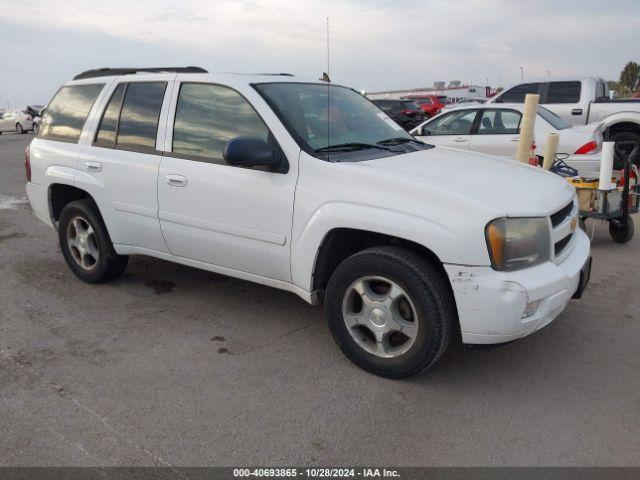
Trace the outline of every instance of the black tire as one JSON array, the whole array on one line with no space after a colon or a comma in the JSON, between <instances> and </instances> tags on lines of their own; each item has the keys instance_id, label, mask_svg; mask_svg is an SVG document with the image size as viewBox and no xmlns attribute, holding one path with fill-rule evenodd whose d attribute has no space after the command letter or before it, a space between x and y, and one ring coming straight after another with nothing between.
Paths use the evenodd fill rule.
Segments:
<instances>
[{"instance_id":1,"label":"black tire","mask_svg":"<svg viewBox=\"0 0 640 480\"><path fill-rule=\"evenodd\" d=\"M633 132L626 131L624 132L619 132L612 136L611 140L615 142L629 141L635 143L640 148L640 134ZM640 155L635 158L635 165L640 167Z\"/></svg>"},{"instance_id":2,"label":"black tire","mask_svg":"<svg viewBox=\"0 0 640 480\"><path fill-rule=\"evenodd\" d=\"M582 230L586 232L586 217L581 217L579 220L579 226Z\"/></svg>"},{"instance_id":3,"label":"black tire","mask_svg":"<svg viewBox=\"0 0 640 480\"><path fill-rule=\"evenodd\" d=\"M371 248L357 253L343 261L337 268L329 280L325 297L325 315L335 341L347 357L354 363L365 370L380 376L391 378L402 378L417 374L431 367L442 355L450 344L453 329L457 321L455 302L447 280L433 265L414 253L396 247L384 246ZM393 281L407 293L415 308L418 328L413 343L408 350L394 358L382 358L366 350L356 342L345 323L343 312L343 304L351 286L359 279L373 276L382 276Z\"/></svg>"},{"instance_id":4,"label":"black tire","mask_svg":"<svg viewBox=\"0 0 640 480\"><path fill-rule=\"evenodd\" d=\"M619 222L609 221L609 232L612 239L617 243L624 244L628 242L633 238L634 234L634 222L632 217L628 216L625 222Z\"/></svg>"},{"instance_id":5,"label":"black tire","mask_svg":"<svg viewBox=\"0 0 640 480\"><path fill-rule=\"evenodd\" d=\"M116 253L105 226L94 202L90 198L71 202L64 207L60 215L58 227L59 242L65 260L72 271L77 277L88 283L99 283L108 281L118 276L125 270L128 260L128 256L121 256ZM98 258L89 268L83 267L76 258L78 257L77 250L73 251L73 247L69 243L68 234L71 222L76 219L83 221L92 228L92 242Z\"/></svg>"},{"instance_id":6,"label":"black tire","mask_svg":"<svg viewBox=\"0 0 640 480\"><path fill-rule=\"evenodd\" d=\"M20 123L16 123L16 134L21 134L25 133L23 128L21 124Z\"/></svg>"}]
</instances>

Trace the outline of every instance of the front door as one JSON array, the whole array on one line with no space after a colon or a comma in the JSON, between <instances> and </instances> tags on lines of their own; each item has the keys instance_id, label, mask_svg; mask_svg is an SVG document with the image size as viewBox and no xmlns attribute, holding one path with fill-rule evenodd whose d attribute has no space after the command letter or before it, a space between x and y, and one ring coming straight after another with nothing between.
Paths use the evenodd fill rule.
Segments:
<instances>
[{"instance_id":1,"label":"front door","mask_svg":"<svg viewBox=\"0 0 640 480\"><path fill-rule=\"evenodd\" d=\"M419 128L415 135L417 138L426 143L442 146L461 149L468 149L471 138L471 133L478 110L476 109L464 109L450 112L434 118L433 120L429 121Z\"/></svg>"},{"instance_id":2,"label":"front door","mask_svg":"<svg viewBox=\"0 0 640 480\"><path fill-rule=\"evenodd\" d=\"M175 114L167 129L167 137L171 136L171 152L165 152L160 167L158 182L159 215L163 235L172 254L233 270L284 281L291 281L289 258L295 184L297 177L297 165L291 164L288 173L230 166L223 159L224 148L231 139L241 136L257 137L266 141L278 151L278 145L269 129L248 101L232 88L213 84L184 82L175 91Z\"/></svg>"}]
</instances>

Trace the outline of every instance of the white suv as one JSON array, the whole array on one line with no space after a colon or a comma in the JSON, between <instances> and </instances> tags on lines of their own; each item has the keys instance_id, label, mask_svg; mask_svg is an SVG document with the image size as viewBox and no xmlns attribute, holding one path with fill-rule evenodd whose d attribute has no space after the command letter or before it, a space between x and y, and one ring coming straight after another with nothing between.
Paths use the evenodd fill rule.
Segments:
<instances>
[{"instance_id":1,"label":"white suv","mask_svg":"<svg viewBox=\"0 0 640 480\"><path fill-rule=\"evenodd\" d=\"M61 88L50 103L26 159L28 196L36 216L57 229L62 252L71 270L85 282L104 282L123 272L129 255L143 254L291 291L313 304L324 301L327 320L338 345L351 360L366 370L388 377L405 377L429 368L443 353L454 335L471 344L502 343L526 336L550 323L574 296L579 297L589 277L590 248L587 236L578 228L576 196L570 184L546 171L499 158L428 145L412 138L366 98L350 88L278 75L207 74L195 68L136 71L104 70L85 72Z\"/></svg>"}]
</instances>

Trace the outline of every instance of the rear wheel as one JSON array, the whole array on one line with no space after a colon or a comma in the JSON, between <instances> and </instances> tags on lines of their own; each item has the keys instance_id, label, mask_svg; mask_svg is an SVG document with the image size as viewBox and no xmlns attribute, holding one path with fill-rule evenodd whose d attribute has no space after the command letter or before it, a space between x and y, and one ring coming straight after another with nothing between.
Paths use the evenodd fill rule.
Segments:
<instances>
[{"instance_id":1,"label":"rear wheel","mask_svg":"<svg viewBox=\"0 0 640 480\"><path fill-rule=\"evenodd\" d=\"M17 134L21 134L25 132L24 131L22 125L19 123L17 123L15 129Z\"/></svg>"},{"instance_id":2,"label":"rear wheel","mask_svg":"<svg viewBox=\"0 0 640 480\"><path fill-rule=\"evenodd\" d=\"M623 244L629 242L633 238L634 234L634 222L632 217L628 216L626 219L621 219L613 220L609 221L609 233L613 240L617 243Z\"/></svg>"},{"instance_id":3,"label":"rear wheel","mask_svg":"<svg viewBox=\"0 0 640 480\"><path fill-rule=\"evenodd\" d=\"M325 301L326 318L335 340L347 357L361 368L378 375L393 378L401 378L416 374L428 368L436 362L448 347L456 316L454 302L446 280L435 267L417 255L399 248L386 246L368 249L353 255L342 262L333 274L327 287Z\"/></svg>"},{"instance_id":4,"label":"rear wheel","mask_svg":"<svg viewBox=\"0 0 640 480\"><path fill-rule=\"evenodd\" d=\"M636 146L640 147L640 134L633 132L620 132L612 136L612 140L615 142L620 142L627 141L632 142L636 144ZM634 162L636 166L640 166L640 155L635 157L635 162Z\"/></svg>"},{"instance_id":5,"label":"rear wheel","mask_svg":"<svg viewBox=\"0 0 640 480\"><path fill-rule=\"evenodd\" d=\"M65 206L61 212L58 229L60 246L64 257L68 265L75 275L85 282L92 283L98 283L110 280L121 274L126 267L129 257L119 255L115 252L107 231L94 203L90 200L85 199L72 202Z\"/></svg>"}]
</instances>

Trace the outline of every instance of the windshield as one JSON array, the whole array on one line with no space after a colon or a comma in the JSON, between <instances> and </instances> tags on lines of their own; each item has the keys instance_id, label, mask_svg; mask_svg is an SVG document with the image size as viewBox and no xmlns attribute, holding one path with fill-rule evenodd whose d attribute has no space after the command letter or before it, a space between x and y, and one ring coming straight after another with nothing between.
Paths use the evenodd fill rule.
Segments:
<instances>
[{"instance_id":1,"label":"windshield","mask_svg":"<svg viewBox=\"0 0 640 480\"><path fill-rule=\"evenodd\" d=\"M331 85L304 83L265 83L253 85L275 112L302 149L318 158L327 159L329 152L332 156L331 161L346 161L350 153L358 152L358 160L388 156L428 147L424 144L416 140L386 114L366 98L349 88Z\"/></svg>"},{"instance_id":2,"label":"windshield","mask_svg":"<svg viewBox=\"0 0 640 480\"><path fill-rule=\"evenodd\" d=\"M544 107L538 106L538 114L546 121L550 124L557 130L561 130L572 127L571 125L563 119L551 111Z\"/></svg>"}]
</instances>

